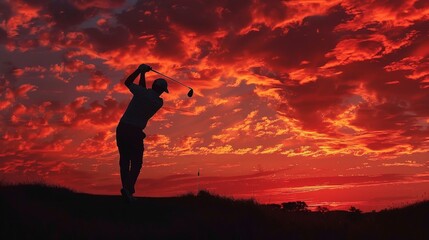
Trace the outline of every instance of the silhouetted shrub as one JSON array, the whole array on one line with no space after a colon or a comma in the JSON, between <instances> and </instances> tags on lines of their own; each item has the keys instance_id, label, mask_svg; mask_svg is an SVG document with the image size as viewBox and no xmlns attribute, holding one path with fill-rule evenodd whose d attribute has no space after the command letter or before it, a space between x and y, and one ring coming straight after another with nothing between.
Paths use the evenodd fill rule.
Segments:
<instances>
[{"instance_id":1,"label":"silhouetted shrub","mask_svg":"<svg viewBox=\"0 0 429 240\"><path fill-rule=\"evenodd\" d=\"M361 214L363 212L361 210L353 206L352 205L349 209L349 212L357 214Z\"/></svg>"},{"instance_id":2,"label":"silhouetted shrub","mask_svg":"<svg viewBox=\"0 0 429 240\"><path fill-rule=\"evenodd\" d=\"M295 212L305 212L310 210L308 210L308 206L305 202L301 201L297 201L295 202L286 202L281 204L284 211Z\"/></svg>"},{"instance_id":3,"label":"silhouetted shrub","mask_svg":"<svg viewBox=\"0 0 429 240\"><path fill-rule=\"evenodd\" d=\"M326 207L322 206L318 206L316 209L317 212L325 213L329 211L330 210Z\"/></svg>"},{"instance_id":4,"label":"silhouetted shrub","mask_svg":"<svg viewBox=\"0 0 429 240\"><path fill-rule=\"evenodd\" d=\"M280 210L282 206L279 204L266 204L261 206L265 207L264 208L272 210Z\"/></svg>"}]
</instances>

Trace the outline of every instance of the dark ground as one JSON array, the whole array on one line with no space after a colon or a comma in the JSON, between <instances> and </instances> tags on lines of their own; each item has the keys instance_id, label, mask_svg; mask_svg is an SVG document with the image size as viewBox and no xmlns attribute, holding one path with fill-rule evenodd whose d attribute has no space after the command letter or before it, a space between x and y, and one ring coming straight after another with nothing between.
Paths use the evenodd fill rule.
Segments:
<instances>
[{"instance_id":1,"label":"dark ground","mask_svg":"<svg viewBox=\"0 0 429 240\"><path fill-rule=\"evenodd\" d=\"M15 186L0 186L0 239L196 239L366 239L429 239L429 201L422 202L402 208L362 214L343 211L322 212L289 212L258 204L250 200L234 200L212 195L202 191L198 196L190 195L168 198L139 198L135 204L127 204L118 196L105 196L76 193L64 188L35 185L17 185Z\"/></svg>"}]
</instances>

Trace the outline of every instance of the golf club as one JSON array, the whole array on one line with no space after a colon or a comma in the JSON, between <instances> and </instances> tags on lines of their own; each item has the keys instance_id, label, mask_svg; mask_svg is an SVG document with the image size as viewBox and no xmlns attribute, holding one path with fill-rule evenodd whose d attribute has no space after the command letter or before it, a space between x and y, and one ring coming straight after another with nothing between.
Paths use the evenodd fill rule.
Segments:
<instances>
[{"instance_id":1,"label":"golf club","mask_svg":"<svg viewBox=\"0 0 429 240\"><path fill-rule=\"evenodd\" d=\"M186 87L190 89L187 95L188 97L192 97L193 95L193 89L190 87L174 79L159 72L153 69L150 70L152 71L169 79L175 82L180 84L181 85Z\"/></svg>"}]
</instances>

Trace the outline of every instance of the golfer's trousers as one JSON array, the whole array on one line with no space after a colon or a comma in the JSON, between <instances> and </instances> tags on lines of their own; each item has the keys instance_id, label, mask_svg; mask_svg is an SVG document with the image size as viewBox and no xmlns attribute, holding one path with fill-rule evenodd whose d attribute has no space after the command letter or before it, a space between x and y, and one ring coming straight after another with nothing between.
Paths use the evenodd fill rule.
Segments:
<instances>
[{"instance_id":1,"label":"golfer's trousers","mask_svg":"<svg viewBox=\"0 0 429 240\"><path fill-rule=\"evenodd\" d=\"M141 128L126 123L120 122L116 129L116 140L120 156L120 160L119 161L122 187L126 189L131 193L134 193L135 191L134 187L142 167L144 146L143 141L146 135Z\"/></svg>"}]
</instances>

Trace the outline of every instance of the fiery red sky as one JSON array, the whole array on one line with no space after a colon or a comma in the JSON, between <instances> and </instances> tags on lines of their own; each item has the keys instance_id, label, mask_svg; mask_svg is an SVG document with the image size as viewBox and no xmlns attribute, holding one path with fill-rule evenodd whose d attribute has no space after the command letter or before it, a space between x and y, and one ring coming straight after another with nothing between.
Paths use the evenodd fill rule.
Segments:
<instances>
[{"instance_id":1,"label":"fiery red sky","mask_svg":"<svg viewBox=\"0 0 429 240\"><path fill-rule=\"evenodd\" d=\"M170 94L164 94L164 107L152 120L146 129L144 165L137 186L137 196L170 196L197 191L198 186L218 194L240 198L253 198L262 203L278 203L290 201L304 201L312 207L322 205L332 209L346 209L353 205L367 211L399 206L428 198L429 180L429 0L348 0L344 1L308 0L299 1L255 0L226 0L212 1L190 0L137 1L117 0L8 0L0 2L0 118L1 125L0 179L5 182L26 182L39 181L66 186L79 191L100 194L119 194L120 186L118 156L115 140L115 128L131 97L122 82L142 62L193 87L194 98L187 98L187 89L170 82ZM154 73L147 73L148 84L158 76Z\"/></svg>"}]
</instances>

